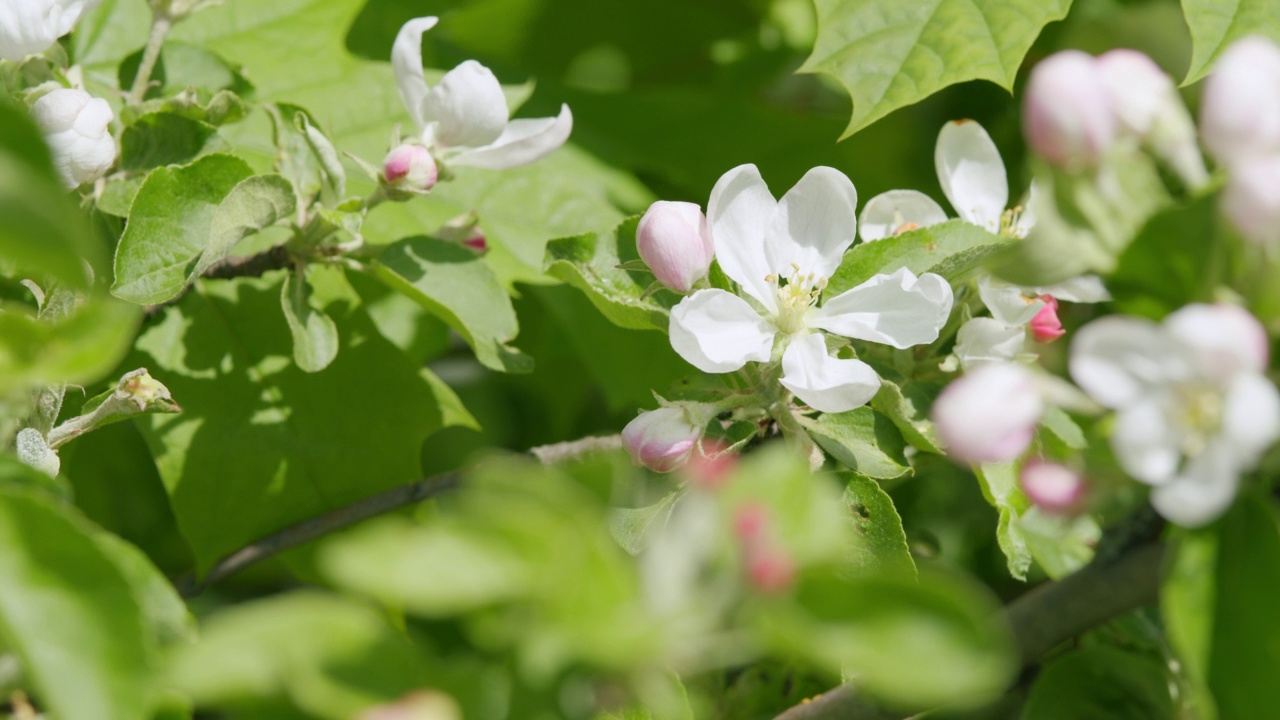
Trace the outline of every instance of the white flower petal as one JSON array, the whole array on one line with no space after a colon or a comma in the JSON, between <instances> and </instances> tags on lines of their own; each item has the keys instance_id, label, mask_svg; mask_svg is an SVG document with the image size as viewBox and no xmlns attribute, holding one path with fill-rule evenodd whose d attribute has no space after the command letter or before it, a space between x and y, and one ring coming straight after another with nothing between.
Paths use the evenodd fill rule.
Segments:
<instances>
[{"instance_id":1,"label":"white flower petal","mask_svg":"<svg viewBox=\"0 0 1280 720\"><path fill-rule=\"evenodd\" d=\"M464 151L450 159L450 165L463 165L491 169L504 169L532 163L560 147L566 142L572 130L573 118L568 106L563 104L559 115L554 118L520 119L511 121L493 143L482 147Z\"/></svg>"},{"instance_id":2,"label":"white flower petal","mask_svg":"<svg viewBox=\"0 0 1280 720\"><path fill-rule=\"evenodd\" d=\"M505 97L499 82L488 68L474 60L467 60L445 74L440 83L426 92L421 101L421 115L427 127L423 137L429 144L434 143L446 148L479 148L496 142L507 126L509 115Z\"/></svg>"},{"instance_id":3,"label":"white flower petal","mask_svg":"<svg viewBox=\"0 0 1280 720\"><path fill-rule=\"evenodd\" d=\"M1009 326L991 318L980 317L969 320L959 329L955 346L953 352L965 370L994 362L1008 362L1013 361L1024 352L1026 337L1025 326Z\"/></svg>"},{"instance_id":4,"label":"white flower petal","mask_svg":"<svg viewBox=\"0 0 1280 720\"><path fill-rule=\"evenodd\" d=\"M1000 154L990 137L980 124L970 120L960 120L947 123L939 134L935 150L935 165L944 193L962 219L998 233L1001 218L1008 201L1008 188L1006 171Z\"/></svg>"},{"instance_id":5,"label":"white flower petal","mask_svg":"<svg viewBox=\"0 0 1280 720\"><path fill-rule=\"evenodd\" d=\"M421 52L421 40L423 33L437 25L438 18L431 16L411 19L403 25L397 35L393 45L391 58L398 88L403 102L419 131L423 129L425 123L421 110L422 101L428 91L424 75Z\"/></svg>"},{"instance_id":6,"label":"white flower petal","mask_svg":"<svg viewBox=\"0 0 1280 720\"><path fill-rule=\"evenodd\" d=\"M672 346L681 357L704 372L723 373L739 369L750 361L764 362L770 359L776 329L756 312L746 301L731 293L716 289L706 289L693 293L671 310L669 333Z\"/></svg>"},{"instance_id":7,"label":"white flower petal","mask_svg":"<svg viewBox=\"0 0 1280 720\"><path fill-rule=\"evenodd\" d=\"M892 190L876 196L866 203L858 219L858 230L863 243L890 237L910 229L926 227L947 221L946 213L933 199L922 193L914 190Z\"/></svg>"},{"instance_id":8,"label":"white flower petal","mask_svg":"<svg viewBox=\"0 0 1280 720\"><path fill-rule=\"evenodd\" d=\"M1232 455L1232 449L1222 444L1211 444L1206 450L1190 460L1182 473L1174 479L1153 489L1150 500L1159 514L1177 524L1188 527L1196 527L1204 525L1220 516L1230 505L1237 491L1239 470Z\"/></svg>"},{"instance_id":9,"label":"white flower petal","mask_svg":"<svg viewBox=\"0 0 1280 720\"><path fill-rule=\"evenodd\" d=\"M1019 205L1020 211L1013 227L1013 233L1016 237L1025 238L1036 223L1036 207L1039 201L1038 196L1037 182L1033 180L1030 185L1027 196Z\"/></svg>"},{"instance_id":10,"label":"white flower petal","mask_svg":"<svg viewBox=\"0 0 1280 720\"><path fill-rule=\"evenodd\" d=\"M797 267L803 273L829 278L839 266L844 253L856 238L856 191L849 178L836 169L819 166L811 169L787 192L779 203L766 237L765 251L773 271L781 277L790 277Z\"/></svg>"},{"instance_id":11,"label":"white flower petal","mask_svg":"<svg viewBox=\"0 0 1280 720\"><path fill-rule=\"evenodd\" d=\"M847 337L882 343L901 348L933 342L948 319L954 298L950 285L940 276L930 273L917 277L906 268L902 268L890 275L881 274L825 302L813 316L810 325Z\"/></svg>"},{"instance_id":12,"label":"white flower petal","mask_svg":"<svg viewBox=\"0 0 1280 720\"><path fill-rule=\"evenodd\" d=\"M1163 392L1142 397L1119 410L1111 437L1111 445L1122 468L1137 480L1154 485L1165 483L1177 475L1184 433L1172 421L1178 411L1175 405Z\"/></svg>"},{"instance_id":13,"label":"white flower petal","mask_svg":"<svg viewBox=\"0 0 1280 720\"><path fill-rule=\"evenodd\" d=\"M1031 321L1045 305L1044 301L1027 297L1025 288L1010 284L985 274L979 281L978 285L980 297L995 319L1006 325L1013 326L1025 325Z\"/></svg>"},{"instance_id":14,"label":"white flower petal","mask_svg":"<svg viewBox=\"0 0 1280 720\"><path fill-rule=\"evenodd\" d=\"M1252 468L1259 456L1280 437L1280 393L1266 377L1260 374L1245 373L1236 376L1226 390L1221 436L1231 447L1232 451L1244 468Z\"/></svg>"},{"instance_id":15,"label":"white flower petal","mask_svg":"<svg viewBox=\"0 0 1280 720\"><path fill-rule=\"evenodd\" d=\"M1035 294L1048 294L1061 301L1084 303L1096 303L1108 301L1111 297L1101 278L1095 275L1081 275L1053 285L1031 288Z\"/></svg>"},{"instance_id":16,"label":"white flower petal","mask_svg":"<svg viewBox=\"0 0 1280 720\"><path fill-rule=\"evenodd\" d=\"M755 165L747 164L732 168L718 180L712 191L707 208L707 219L715 247L715 255L723 271L773 314L777 312L777 300L774 288L765 278L772 273L765 248L765 234L777 211L777 204Z\"/></svg>"},{"instance_id":17,"label":"white flower petal","mask_svg":"<svg viewBox=\"0 0 1280 720\"><path fill-rule=\"evenodd\" d=\"M1191 372L1185 349L1177 343L1158 325L1149 320L1111 315L1089 323L1077 332L1070 351L1069 370L1076 383L1098 403L1111 408L1119 408L1134 402L1141 396L1172 381L1189 376Z\"/></svg>"},{"instance_id":18,"label":"white flower petal","mask_svg":"<svg viewBox=\"0 0 1280 720\"><path fill-rule=\"evenodd\" d=\"M1249 312L1238 306L1226 304L1190 304L1167 316L1163 324L1170 334L1182 342L1196 358L1197 369L1210 379L1224 381L1240 372L1261 373L1267 368L1269 355L1269 341L1264 327Z\"/></svg>"},{"instance_id":19,"label":"white flower petal","mask_svg":"<svg viewBox=\"0 0 1280 720\"><path fill-rule=\"evenodd\" d=\"M806 404L819 411L830 413L844 412L865 405L877 393L881 380L872 368L861 360L832 358L828 353L822 333L809 333L792 339L782 358L783 376L779 382Z\"/></svg>"}]
</instances>

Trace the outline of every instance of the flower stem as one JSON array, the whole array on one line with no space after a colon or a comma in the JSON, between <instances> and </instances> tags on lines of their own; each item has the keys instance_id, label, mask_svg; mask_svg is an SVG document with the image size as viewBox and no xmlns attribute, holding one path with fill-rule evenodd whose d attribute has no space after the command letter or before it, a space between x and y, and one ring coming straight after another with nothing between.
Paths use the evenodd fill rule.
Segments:
<instances>
[{"instance_id":1,"label":"flower stem","mask_svg":"<svg viewBox=\"0 0 1280 720\"><path fill-rule=\"evenodd\" d=\"M142 104L150 84L151 76L159 59L160 53L168 33L172 27L173 21L169 16L159 13L153 13L153 21L149 37L131 89L127 99L127 104L132 105Z\"/></svg>"}]
</instances>

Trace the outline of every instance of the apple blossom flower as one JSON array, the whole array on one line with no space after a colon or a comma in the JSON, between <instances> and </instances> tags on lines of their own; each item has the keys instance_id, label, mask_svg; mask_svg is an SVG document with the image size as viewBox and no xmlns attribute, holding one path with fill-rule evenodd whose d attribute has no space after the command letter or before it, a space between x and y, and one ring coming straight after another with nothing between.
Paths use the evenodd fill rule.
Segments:
<instances>
[{"instance_id":1,"label":"apple blossom flower","mask_svg":"<svg viewBox=\"0 0 1280 720\"><path fill-rule=\"evenodd\" d=\"M432 189L436 183L438 176L437 164L425 146L414 143L405 143L394 148L388 153L383 162L382 180L392 189L418 194L426 193Z\"/></svg>"},{"instance_id":2,"label":"apple blossom flower","mask_svg":"<svg viewBox=\"0 0 1280 720\"><path fill-rule=\"evenodd\" d=\"M1053 296L1045 294L1036 299L1046 303L1041 309L1031 320L1028 325L1035 340L1041 343L1051 342L1063 336L1065 332L1057 315L1058 302Z\"/></svg>"},{"instance_id":3,"label":"apple blossom flower","mask_svg":"<svg viewBox=\"0 0 1280 720\"><path fill-rule=\"evenodd\" d=\"M1271 244L1280 243L1280 195L1275 191L1280 185L1280 152L1247 159L1237 159L1228 171L1229 176L1221 194L1219 203L1222 214L1232 223L1245 239L1261 244Z\"/></svg>"},{"instance_id":4,"label":"apple blossom flower","mask_svg":"<svg viewBox=\"0 0 1280 720\"><path fill-rule=\"evenodd\" d=\"M1035 357L1025 351L1027 329L1038 342L1050 342L1064 334L1056 313L1058 301L1089 303L1102 302L1111 299L1100 278L1093 275L1082 275L1056 284L1043 286L1020 286L1007 283L988 275L979 278L979 296L992 314L992 318L972 318L961 327L953 353L965 369L990 361L1016 361Z\"/></svg>"},{"instance_id":5,"label":"apple blossom flower","mask_svg":"<svg viewBox=\"0 0 1280 720\"><path fill-rule=\"evenodd\" d=\"M634 464L662 473L670 472L685 463L693 452L705 428L705 422L700 425L692 421L686 408L678 406L671 406L641 413L624 427L622 434L622 441Z\"/></svg>"},{"instance_id":6,"label":"apple blossom flower","mask_svg":"<svg viewBox=\"0 0 1280 720\"><path fill-rule=\"evenodd\" d=\"M1219 163L1229 167L1242 160L1280 153L1280 48L1270 40L1256 35L1237 40L1225 50L1215 64L1213 73L1206 79L1201 105L1201 130L1205 146Z\"/></svg>"},{"instance_id":7,"label":"apple blossom flower","mask_svg":"<svg viewBox=\"0 0 1280 720\"><path fill-rule=\"evenodd\" d=\"M61 37L71 31L83 13L97 4L101 0L6 0L0 4L0 59L18 61L47 49Z\"/></svg>"},{"instance_id":8,"label":"apple blossom flower","mask_svg":"<svg viewBox=\"0 0 1280 720\"><path fill-rule=\"evenodd\" d=\"M1014 459L1028 448L1034 436L1035 429L1045 410L1045 401L1032 371L1016 363L994 362L982 366L953 381L939 394L931 410L931 417L948 453L959 460L972 463L996 463Z\"/></svg>"},{"instance_id":9,"label":"apple blossom flower","mask_svg":"<svg viewBox=\"0 0 1280 720\"><path fill-rule=\"evenodd\" d=\"M637 250L644 261L653 272L657 280L665 286L680 293L688 293L695 283L706 275L714 257L714 248L705 216L698 205L686 202L658 201L651 205L639 222L636 233Z\"/></svg>"},{"instance_id":10,"label":"apple blossom flower","mask_svg":"<svg viewBox=\"0 0 1280 720\"><path fill-rule=\"evenodd\" d=\"M1186 526L1201 526L1219 516L1232 503L1241 473L1253 469L1261 455L1280 435L1280 393L1264 375L1268 362L1268 340L1263 326L1244 309L1228 305L1191 304L1168 316L1162 324L1138 318L1114 316L1096 320L1077 332L1068 364L1072 378L1093 400L1117 412L1110 442L1121 467L1134 478L1152 486L1151 502L1159 513L1171 521Z\"/></svg>"},{"instance_id":11,"label":"apple blossom flower","mask_svg":"<svg viewBox=\"0 0 1280 720\"><path fill-rule=\"evenodd\" d=\"M572 116L567 105L562 105L558 117L510 120L508 107L501 85L488 67L470 59L446 73L436 87L427 86L422 64L421 36L438 22L436 16L411 19L401 27L393 46L392 63L401 97L424 142L439 161L452 165L466 165L490 169L504 169L532 163L564 144L572 130Z\"/></svg>"},{"instance_id":12,"label":"apple blossom flower","mask_svg":"<svg viewBox=\"0 0 1280 720\"><path fill-rule=\"evenodd\" d=\"M712 190L707 216L716 256L723 270L755 304L733 293L718 289L701 289L686 297L670 313L670 340L677 353L704 373L733 373L750 362L773 362L775 342L779 344L782 371L781 384L812 408L824 412L843 412L867 403L881 385L875 371L861 360L833 358L820 329L839 336L887 344L900 349L934 341L948 317L954 300L949 283L939 275L926 273L918 278L906 268L877 276L818 305L822 292L854 238L856 191L846 175L830 167L812 168L780 201L776 201L754 165L741 165L723 175Z\"/></svg>"},{"instance_id":13,"label":"apple blossom flower","mask_svg":"<svg viewBox=\"0 0 1280 720\"><path fill-rule=\"evenodd\" d=\"M1087 484L1078 472L1060 464L1037 459L1026 461L1021 470L1019 480L1022 490L1033 504L1050 514L1069 515L1076 513L1082 508L1087 492Z\"/></svg>"},{"instance_id":14,"label":"apple blossom flower","mask_svg":"<svg viewBox=\"0 0 1280 720\"><path fill-rule=\"evenodd\" d=\"M55 168L66 187L71 188L96 180L104 175L116 160L116 146L108 126L115 116L106 101L79 89L59 88L39 98L31 108L32 116L40 128L52 152Z\"/></svg>"},{"instance_id":15,"label":"apple blossom flower","mask_svg":"<svg viewBox=\"0 0 1280 720\"><path fill-rule=\"evenodd\" d=\"M1116 136L1116 121L1111 97L1099 67L1092 56L1077 50L1067 50L1056 53L1037 64L1031 71L1024 98L1024 129L1028 145L1039 155L1055 165L1071 168L1096 166Z\"/></svg>"}]
</instances>

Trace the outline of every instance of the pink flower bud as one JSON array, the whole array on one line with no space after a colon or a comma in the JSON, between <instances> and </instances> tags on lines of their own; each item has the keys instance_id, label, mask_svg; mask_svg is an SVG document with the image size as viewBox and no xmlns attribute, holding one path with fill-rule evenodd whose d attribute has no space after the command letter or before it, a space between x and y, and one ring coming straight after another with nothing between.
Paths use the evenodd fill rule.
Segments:
<instances>
[{"instance_id":1,"label":"pink flower bud","mask_svg":"<svg viewBox=\"0 0 1280 720\"><path fill-rule=\"evenodd\" d=\"M462 242L462 245L471 249L479 253L483 253L487 251L487 239L482 230L477 225L472 231Z\"/></svg>"},{"instance_id":2,"label":"pink flower bud","mask_svg":"<svg viewBox=\"0 0 1280 720\"><path fill-rule=\"evenodd\" d=\"M743 505L736 510L734 517L734 530L740 540L746 544L757 542L764 538L769 524L769 512L767 507L757 501Z\"/></svg>"},{"instance_id":3,"label":"pink flower bud","mask_svg":"<svg viewBox=\"0 0 1280 720\"><path fill-rule=\"evenodd\" d=\"M1087 492L1087 486L1083 478L1071 469L1059 464L1036 459L1031 459L1023 466L1020 476L1020 483L1023 490L1032 503L1046 512L1053 514L1067 515L1074 514L1082 509Z\"/></svg>"},{"instance_id":4,"label":"pink flower bud","mask_svg":"<svg viewBox=\"0 0 1280 720\"><path fill-rule=\"evenodd\" d=\"M687 293L697 281L707 274L714 256L714 248L706 220L699 206L692 203L667 201L658 201L651 206L638 223L636 239L638 252L660 283L681 293Z\"/></svg>"},{"instance_id":5,"label":"pink flower bud","mask_svg":"<svg viewBox=\"0 0 1280 720\"><path fill-rule=\"evenodd\" d=\"M793 584L796 572L795 564L788 554L777 546L748 546L746 553L746 566L748 579L753 588L766 593L776 593L784 591Z\"/></svg>"},{"instance_id":6,"label":"pink flower bud","mask_svg":"<svg viewBox=\"0 0 1280 720\"><path fill-rule=\"evenodd\" d=\"M1227 183L1220 198L1221 211L1246 239L1259 244L1272 244L1280 242L1280 193L1276 193L1280 185L1280 153L1236 160L1230 169Z\"/></svg>"},{"instance_id":7,"label":"pink flower bud","mask_svg":"<svg viewBox=\"0 0 1280 720\"><path fill-rule=\"evenodd\" d=\"M1206 81L1201 101L1201 132L1206 149L1223 165L1280 151L1280 49L1270 40L1255 36L1239 40L1226 49L1215 64L1214 71Z\"/></svg>"},{"instance_id":8,"label":"pink flower bud","mask_svg":"<svg viewBox=\"0 0 1280 720\"><path fill-rule=\"evenodd\" d=\"M438 178L438 170L435 160L425 146L405 143L391 150L384 160L383 175L385 182L398 190L405 190L417 193L425 193L433 188Z\"/></svg>"},{"instance_id":9,"label":"pink flower bud","mask_svg":"<svg viewBox=\"0 0 1280 720\"><path fill-rule=\"evenodd\" d=\"M1048 343L1062 337L1065 333L1057 314L1058 303L1056 299L1049 295L1043 295L1038 298L1046 304L1029 322L1029 326L1034 337L1037 342Z\"/></svg>"},{"instance_id":10,"label":"pink flower bud","mask_svg":"<svg viewBox=\"0 0 1280 720\"><path fill-rule=\"evenodd\" d=\"M671 472L686 462L701 436L703 429L691 423L684 409L677 407L664 407L653 411L643 412L630 422L622 431L623 444L635 464L660 473Z\"/></svg>"},{"instance_id":11,"label":"pink flower bud","mask_svg":"<svg viewBox=\"0 0 1280 720\"><path fill-rule=\"evenodd\" d=\"M1055 54L1039 63L1031 72L1024 101L1024 127L1028 143L1037 153L1053 164L1070 168L1094 166L1110 146L1116 134L1115 119L1108 92L1094 58L1080 51L1066 50Z\"/></svg>"},{"instance_id":12,"label":"pink flower bud","mask_svg":"<svg viewBox=\"0 0 1280 720\"><path fill-rule=\"evenodd\" d=\"M1012 363L1002 362L983 365L949 384L938 397L931 410L931 416L949 454L958 459L972 463L991 463L1012 460L1029 446L1045 406L1034 378L1030 370Z\"/></svg>"},{"instance_id":13,"label":"pink flower bud","mask_svg":"<svg viewBox=\"0 0 1280 720\"><path fill-rule=\"evenodd\" d=\"M703 441L701 452L693 453L686 469L686 474L692 484L708 491L717 491L729 481L737 464L737 458L718 441Z\"/></svg>"}]
</instances>

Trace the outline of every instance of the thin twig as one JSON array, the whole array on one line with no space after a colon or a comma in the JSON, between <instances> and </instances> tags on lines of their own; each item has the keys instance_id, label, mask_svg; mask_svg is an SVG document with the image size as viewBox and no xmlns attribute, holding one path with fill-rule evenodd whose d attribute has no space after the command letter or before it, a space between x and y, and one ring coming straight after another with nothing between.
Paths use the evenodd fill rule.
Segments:
<instances>
[{"instance_id":1,"label":"thin twig","mask_svg":"<svg viewBox=\"0 0 1280 720\"><path fill-rule=\"evenodd\" d=\"M150 86L151 76L159 59L163 45L168 33L172 27L172 19L162 13L154 14L149 37L132 86L127 99L129 105L138 105L142 103Z\"/></svg>"},{"instance_id":2,"label":"thin twig","mask_svg":"<svg viewBox=\"0 0 1280 720\"><path fill-rule=\"evenodd\" d=\"M253 255L242 258L228 258L210 266L200 277L208 279L231 279L241 277L260 277L270 271L289 268L293 263L293 257L285 245L279 245ZM164 308L179 303L191 289L192 285L187 285L182 291L172 298L161 303L147 306L145 311L148 318L155 315Z\"/></svg>"},{"instance_id":3,"label":"thin twig","mask_svg":"<svg viewBox=\"0 0 1280 720\"><path fill-rule=\"evenodd\" d=\"M552 444L531 448L528 452L533 455L543 464L553 464L577 458L592 452L600 452L617 450L622 448L622 442L620 434L606 436L594 436L566 442Z\"/></svg>"}]
</instances>

